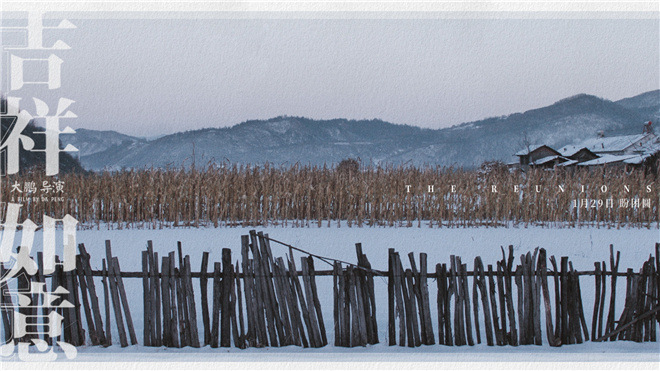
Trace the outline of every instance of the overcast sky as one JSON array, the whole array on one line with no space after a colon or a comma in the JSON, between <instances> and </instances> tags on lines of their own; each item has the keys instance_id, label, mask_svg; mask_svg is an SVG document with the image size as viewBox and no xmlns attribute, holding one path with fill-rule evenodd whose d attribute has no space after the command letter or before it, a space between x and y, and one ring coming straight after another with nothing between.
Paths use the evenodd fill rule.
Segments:
<instances>
[{"instance_id":1,"label":"overcast sky","mask_svg":"<svg viewBox=\"0 0 660 371\"><path fill-rule=\"evenodd\" d=\"M401 20L338 19L330 20L296 19L229 20L225 19L71 19L78 29L50 32L44 43L60 39L71 46L72 50L56 53L63 59L62 88L55 93L77 101L71 108L80 118L66 122L74 128L111 129L133 135L148 136L198 128L230 126L251 119L266 119L280 115L303 116L315 119L347 118L352 119L380 118L389 122L436 128L537 108L574 94L585 93L616 100L660 88L659 20L629 20L453 19ZM28 89L12 94L29 97Z\"/></svg>"}]
</instances>

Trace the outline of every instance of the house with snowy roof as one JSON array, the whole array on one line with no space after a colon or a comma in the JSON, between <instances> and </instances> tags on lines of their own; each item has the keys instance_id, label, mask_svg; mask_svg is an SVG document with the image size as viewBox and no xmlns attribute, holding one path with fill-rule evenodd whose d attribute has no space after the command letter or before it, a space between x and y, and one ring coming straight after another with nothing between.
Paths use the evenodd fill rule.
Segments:
<instances>
[{"instance_id":1,"label":"house with snowy roof","mask_svg":"<svg viewBox=\"0 0 660 371\"><path fill-rule=\"evenodd\" d=\"M557 165L563 167L572 166L584 162L599 158L599 155L598 155L587 148L575 145L568 145L559 149L560 155L568 160L562 162Z\"/></svg>"},{"instance_id":2,"label":"house with snowy roof","mask_svg":"<svg viewBox=\"0 0 660 371\"><path fill-rule=\"evenodd\" d=\"M542 164L551 164L561 155L559 152L548 146L543 144L533 144L535 145L530 145L514 154L519 157L519 165L521 168L525 168L529 166L539 166Z\"/></svg>"},{"instance_id":3,"label":"house with snowy roof","mask_svg":"<svg viewBox=\"0 0 660 371\"><path fill-rule=\"evenodd\" d=\"M589 150L600 157L579 163L578 166L592 166L608 164L631 165L639 165L643 163L652 156L660 152L660 139L652 132L642 134L612 137L608 138L604 137L592 139L583 142L580 146Z\"/></svg>"},{"instance_id":4,"label":"house with snowy roof","mask_svg":"<svg viewBox=\"0 0 660 371\"><path fill-rule=\"evenodd\" d=\"M583 142L578 146L581 147L586 148L595 153L600 154L623 155L639 153L644 153L646 144L653 141L656 137L654 133L644 133L644 134L610 137L602 137L591 139Z\"/></svg>"},{"instance_id":5,"label":"house with snowy roof","mask_svg":"<svg viewBox=\"0 0 660 371\"><path fill-rule=\"evenodd\" d=\"M523 169L530 167L550 168L559 167L608 165L631 166L641 165L653 158L657 158L660 154L660 138L654 134L649 121L645 126L643 134L609 137L601 135L597 138L589 139L578 144L572 144L564 146L556 150L546 145L536 145L530 146L516 153L520 160L517 166Z\"/></svg>"}]
</instances>

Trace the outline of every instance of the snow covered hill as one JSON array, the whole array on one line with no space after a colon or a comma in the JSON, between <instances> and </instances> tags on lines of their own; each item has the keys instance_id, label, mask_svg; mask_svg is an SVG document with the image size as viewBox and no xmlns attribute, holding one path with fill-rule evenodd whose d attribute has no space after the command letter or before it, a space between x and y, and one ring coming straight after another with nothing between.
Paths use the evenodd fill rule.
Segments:
<instances>
[{"instance_id":1,"label":"snow covered hill","mask_svg":"<svg viewBox=\"0 0 660 371\"><path fill-rule=\"evenodd\" d=\"M276 165L297 163L319 165L336 163L346 158L360 158L363 163L408 163L418 165L425 164L473 168L488 160L512 161L514 153L526 143L540 142L557 147L591 138L602 132L605 136L641 133L643 123L657 118L659 90L615 102L584 94L564 99L549 106L519 113L467 123L449 128L434 130L404 125L397 125L379 120L313 120L308 118L283 116L265 120L248 121L228 128L212 128L176 133L150 141L120 134L103 132L95 136L91 130L81 130L81 137L70 142L82 150L81 156L82 164L90 170L152 167L175 167L225 162L258 164L268 162Z\"/></svg>"}]
</instances>

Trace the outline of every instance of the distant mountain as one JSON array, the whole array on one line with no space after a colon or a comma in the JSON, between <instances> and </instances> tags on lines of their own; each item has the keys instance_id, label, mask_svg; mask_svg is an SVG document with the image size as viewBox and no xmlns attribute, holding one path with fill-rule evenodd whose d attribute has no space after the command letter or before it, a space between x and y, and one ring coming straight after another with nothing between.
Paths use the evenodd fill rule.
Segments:
<instances>
[{"instance_id":1,"label":"distant mountain","mask_svg":"<svg viewBox=\"0 0 660 371\"><path fill-rule=\"evenodd\" d=\"M388 123L380 120L314 120L306 118L285 116L264 120L249 121L227 128L212 128L176 133L150 141L113 132L101 132L79 129L81 137L71 142L81 149L82 165L91 170L129 168L190 166L194 161L197 166L204 166L210 161L261 164L267 161L276 165L297 163L321 165L325 163L329 165L350 157L358 157L365 163L408 163L418 165L427 164L445 166L475 167L487 160L513 161L513 154L528 143L542 143L557 147L594 137L601 132L608 136L641 133L643 123L656 117L659 90L615 102L584 94L564 99L549 106L524 112L462 124L453 127L435 130Z\"/></svg>"},{"instance_id":2,"label":"distant mountain","mask_svg":"<svg viewBox=\"0 0 660 371\"><path fill-rule=\"evenodd\" d=\"M616 102L626 108L635 111L651 120L656 127L660 119L660 90L655 90L632 97L623 99Z\"/></svg>"},{"instance_id":3,"label":"distant mountain","mask_svg":"<svg viewBox=\"0 0 660 371\"><path fill-rule=\"evenodd\" d=\"M82 155L80 156L88 156L97 153L106 151L112 147L140 143L146 143L145 139L122 134L115 131L100 131L81 128L76 130L76 134L74 135L67 136L67 143L73 144L77 148L79 149Z\"/></svg>"},{"instance_id":4,"label":"distant mountain","mask_svg":"<svg viewBox=\"0 0 660 371\"><path fill-rule=\"evenodd\" d=\"M433 144L431 149L422 147L409 157L416 158L419 152L436 154L442 158L441 164L453 164L466 167L476 166L487 160L498 160L508 162L515 161L514 153L527 144L540 143L557 147L597 136L601 132L608 136L641 133L643 124L646 119L636 111L627 109L616 103L586 94L582 94L561 100L549 106L520 113L463 124L447 129L438 130L443 138L441 142Z\"/></svg>"},{"instance_id":5,"label":"distant mountain","mask_svg":"<svg viewBox=\"0 0 660 371\"><path fill-rule=\"evenodd\" d=\"M76 130L76 134L72 135L68 135L62 139L68 144L71 144L78 148L80 156L79 158L81 165L87 169L94 170L98 170L108 166L112 167L114 163L121 161L123 154L132 151L147 144L147 140L143 138L135 137L119 133L115 131L99 131L80 128Z\"/></svg>"},{"instance_id":6,"label":"distant mountain","mask_svg":"<svg viewBox=\"0 0 660 371\"><path fill-rule=\"evenodd\" d=\"M83 155L82 163L92 169L101 169L105 166L111 169L151 166L158 167L169 167L190 166L194 160L197 166L204 165L210 161L221 162L227 160L240 163L263 163L267 161L276 164L292 164L296 162L318 164L338 162L347 157L359 157L365 160L383 161L387 159L393 152L410 150L422 143L432 143L431 137L437 132L410 126L392 124L376 120L366 121L355 121L342 119L319 121L296 117L279 117L264 121L250 121L228 128L210 128L173 134L148 142L127 142L90 155Z\"/></svg>"}]
</instances>

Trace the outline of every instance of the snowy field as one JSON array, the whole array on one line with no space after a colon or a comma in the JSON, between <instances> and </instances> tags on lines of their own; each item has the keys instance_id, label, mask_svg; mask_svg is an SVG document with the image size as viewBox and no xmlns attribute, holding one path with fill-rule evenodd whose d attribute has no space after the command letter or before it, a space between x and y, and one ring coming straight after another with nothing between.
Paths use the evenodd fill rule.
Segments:
<instances>
[{"instance_id":1,"label":"snowy field","mask_svg":"<svg viewBox=\"0 0 660 371\"><path fill-rule=\"evenodd\" d=\"M592 228L566 229L531 227L527 228L462 228L458 229L416 228L295 228L271 227L257 229L276 239L319 255L356 263L355 243L360 242L374 269L387 270L387 248L394 248L401 254L404 268L409 266L407 252L428 253L429 271L434 271L435 263L449 263L449 255L459 255L472 271L474 256L481 256L485 265L494 264L501 256L500 246L513 245L517 265L520 255L539 247L546 248L548 256L568 256L576 270L593 270L594 261L606 261L609 269L609 244L621 252L620 272L632 267L636 272L654 251L655 242L660 242L660 229L602 229ZM413 349L387 345L387 283L385 278L375 278L380 345L350 349L334 347L332 277L317 277L325 325L330 345L319 349L306 349L295 347L256 349L213 349L209 347L174 349L133 346L123 349L119 347L116 327L113 333L114 345L108 348L87 346L78 348L77 362L250 362L295 361L318 362L344 361L379 362L585 362L660 362L660 343L638 343L620 341L612 343L588 343L550 348L543 333L544 346L489 347L484 344L471 347L424 346ZM177 241L182 241L183 253L191 256L192 271L199 271L203 251L210 251L209 266L221 259L221 248L231 248L233 261L240 259L240 236L254 228L187 228L158 230L81 230L77 232L78 243L84 243L91 256L93 269L100 269L105 253L105 240L112 240L113 255L118 256L122 271L141 271L141 251L146 249L147 240L152 240L159 257L177 249ZM125 278L135 330L141 344L143 331L142 294L142 280L138 278ZM581 277L581 285L586 321L590 330L594 296L594 277ZM434 329L437 333L436 283L429 279L430 299ZM625 278L620 278L617 287L617 319L621 312L625 293ZM202 328L198 281L193 279L196 295L198 327ZM286 256L288 248L271 242L274 256ZM37 234L33 253L41 249L41 235ZM320 261L315 261L317 271L331 268ZM97 293L103 307L102 285L98 279ZM545 330L545 315L542 309L541 329ZM483 316L480 320L483 334Z\"/></svg>"}]
</instances>

